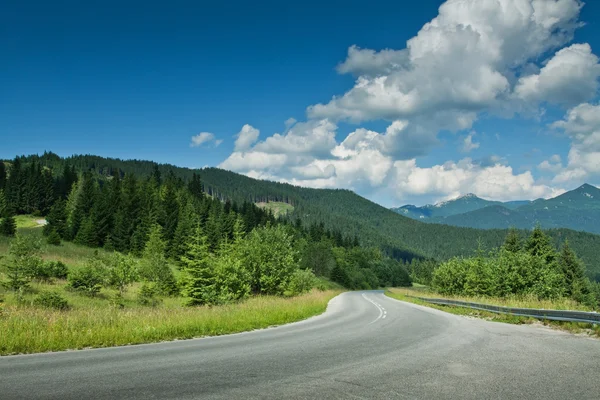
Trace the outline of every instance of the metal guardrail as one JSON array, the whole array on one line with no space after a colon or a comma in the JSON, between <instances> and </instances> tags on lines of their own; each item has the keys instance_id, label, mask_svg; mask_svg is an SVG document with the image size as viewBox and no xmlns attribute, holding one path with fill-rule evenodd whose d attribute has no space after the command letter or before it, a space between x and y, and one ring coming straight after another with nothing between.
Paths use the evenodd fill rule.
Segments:
<instances>
[{"instance_id":1,"label":"metal guardrail","mask_svg":"<svg viewBox=\"0 0 600 400\"><path fill-rule=\"evenodd\" d=\"M531 317L544 320L550 320L587 323L600 324L600 313L594 312L573 311L563 310L534 309L528 308L519 308L498 306L476 303L444 299L413 297L429 303L444 305L451 305L499 313L507 314L526 317Z\"/></svg>"}]
</instances>

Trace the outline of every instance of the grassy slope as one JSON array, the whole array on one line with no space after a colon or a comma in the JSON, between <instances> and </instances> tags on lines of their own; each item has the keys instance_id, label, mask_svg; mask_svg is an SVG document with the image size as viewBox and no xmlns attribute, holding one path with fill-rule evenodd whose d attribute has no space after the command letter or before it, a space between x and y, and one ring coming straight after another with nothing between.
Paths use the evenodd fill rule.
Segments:
<instances>
[{"instance_id":1,"label":"grassy slope","mask_svg":"<svg viewBox=\"0 0 600 400\"><path fill-rule=\"evenodd\" d=\"M144 343L218 335L252 330L297 321L324 312L329 300L340 292L329 289L329 291L314 291L308 294L292 298L262 297L254 297L242 303L215 307L182 307L179 300L170 299L157 308L143 307L127 307L123 309L117 309L108 305L106 301L91 299L80 299L70 311L57 311L41 309L30 306L16 306L9 303L5 306L4 316L0 318L0 355L113 346Z\"/></svg>"},{"instance_id":2,"label":"grassy slope","mask_svg":"<svg viewBox=\"0 0 600 400\"><path fill-rule=\"evenodd\" d=\"M266 209L271 211L275 217L286 215L294 211L294 206L283 202L259 202L255 204L261 208Z\"/></svg>"},{"instance_id":3,"label":"grassy slope","mask_svg":"<svg viewBox=\"0 0 600 400\"><path fill-rule=\"evenodd\" d=\"M226 334L268 327L300 320L323 312L329 300L343 290L323 279L319 285L330 289L323 291L315 290L311 293L293 298L255 297L241 303L215 307L184 307L182 298L164 298L159 306L153 308L139 305L135 299L139 284L135 284L124 294L125 309L115 308L110 301L116 294L115 290L103 288L99 296L91 298L66 290L66 281L57 280L51 283L32 283L30 292L25 294L23 301L19 303L13 294L0 287L0 297L5 299L4 305L0 309L0 355L112 346ZM80 267L96 250L66 242L59 246L42 245L42 255L45 260L61 260L71 269ZM52 291L60 293L72 305L69 311L49 310L33 306L32 302L37 293L42 291ZM18 221L19 234L29 235L34 239L42 239L41 230L33 217L21 216ZM7 254L10 239L2 238L0 242L0 257ZM4 279L0 267L0 281Z\"/></svg>"}]
</instances>

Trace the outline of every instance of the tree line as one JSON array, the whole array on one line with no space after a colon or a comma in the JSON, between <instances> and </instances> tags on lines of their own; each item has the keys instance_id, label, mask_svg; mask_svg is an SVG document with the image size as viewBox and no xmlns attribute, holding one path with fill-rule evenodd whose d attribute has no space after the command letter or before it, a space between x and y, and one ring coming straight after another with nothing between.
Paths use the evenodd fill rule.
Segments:
<instances>
[{"instance_id":1,"label":"tree line","mask_svg":"<svg viewBox=\"0 0 600 400\"><path fill-rule=\"evenodd\" d=\"M328 229L321 223L306 225L299 219L276 219L270 211L262 209L249 202L223 201L207 194L201 176L194 173L187 182L170 171L165 176L156 166L148 175L140 176L114 169L108 177L91 170L79 172L71 165L63 164L59 173L34 161L25 165L17 158L0 171L0 222L1 232L9 237L15 234L14 214L27 214L46 216L43 232L49 244L58 245L63 241L71 241L84 246L101 248L132 257L91 260L85 267L70 271L68 276L70 288L93 294L107 283L112 270L131 280L144 282L143 290L168 295L183 295L192 304L212 304L238 300L252 294L290 295L299 293L315 285L315 275L326 277L349 288L374 288L387 285L410 285L410 279L403 264L386 256L374 248L361 247L357 236L344 235L341 231ZM16 269L11 274L25 280L40 277L39 261L19 266L18 255L13 254L10 262ZM135 267L124 267L134 262Z\"/></svg>"},{"instance_id":2,"label":"tree line","mask_svg":"<svg viewBox=\"0 0 600 400\"><path fill-rule=\"evenodd\" d=\"M510 230L502 246L486 253L481 247L473 257L455 258L443 263L432 272L431 282L433 287L442 294L454 295L506 297L511 295L524 296L533 296L539 299L553 299L565 297L593 307L600 307L600 284L590 281L585 272L585 267L566 240L558 250L547 235L538 225L524 241L517 230Z\"/></svg>"}]
</instances>

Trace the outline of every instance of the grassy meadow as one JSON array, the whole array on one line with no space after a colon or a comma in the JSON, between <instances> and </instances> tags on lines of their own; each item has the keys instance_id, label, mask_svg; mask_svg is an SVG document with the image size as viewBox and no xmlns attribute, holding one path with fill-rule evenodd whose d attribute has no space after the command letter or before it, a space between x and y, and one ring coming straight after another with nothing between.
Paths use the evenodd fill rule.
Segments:
<instances>
[{"instance_id":1,"label":"grassy meadow","mask_svg":"<svg viewBox=\"0 0 600 400\"><path fill-rule=\"evenodd\" d=\"M276 217L290 213L294 210L294 206L287 203L281 202L260 202L255 204L256 206L271 211L275 217Z\"/></svg>"},{"instance_id":2,"label":"grassy meadow","mask_svg":"<svg viewBox=\"0 0 600 400\"><path fill-rule=\"evenodd\" d=\"M325 310L329 300L342 291L340 287L319 281L319 286L328 290L314 290L304 295L288 298L269 296L252 297L242 302L219 306L186 307L182 297L158 297L159 302L154 307L140 304L138 300L139 282L130 286L119 303L115 302L117 290L104 287L97 296L92 297L68 290L66 280L55 279L50 282L32 282L29 289L20 297L0 286L0 336L0 355L29 353L114 346L227 334L263 328L301 320L321 313ZM42 240L41 256L44 260L61 261L72 271L82 266L96 252L106 252L66 242L58 246L48 245ZM38 307L33 301L40 292L56 292L68 301L69 309L64 311ZM35 217L20 216L17 221L19 233L31 236L32 240L42 239L42 230ZM4 264L2 257L8 254L9 238L0 238L0 265ZM6 278L0 266L0 282Z\"/></svg>"}]
</instances>

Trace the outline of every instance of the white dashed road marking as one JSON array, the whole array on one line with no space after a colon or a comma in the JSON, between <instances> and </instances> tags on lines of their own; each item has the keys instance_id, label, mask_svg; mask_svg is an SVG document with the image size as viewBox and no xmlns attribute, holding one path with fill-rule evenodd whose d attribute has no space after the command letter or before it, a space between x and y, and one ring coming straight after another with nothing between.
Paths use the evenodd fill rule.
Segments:
<instances>
[{"instance_id":1,"label":"white dashed road marking","mask_svg":"<svg viewBox=\"0 0 600 400\"><path fill-rule=\"evenodd\" d=\"M362 296L363 298L371 303L375 306L376 306L379 311L379 314L377 318L368 324L369 325L379 320L380 319L385 319L387 315L387 311L379 304L369 298L363 293Z\"/></svg>"}]
</instances>

